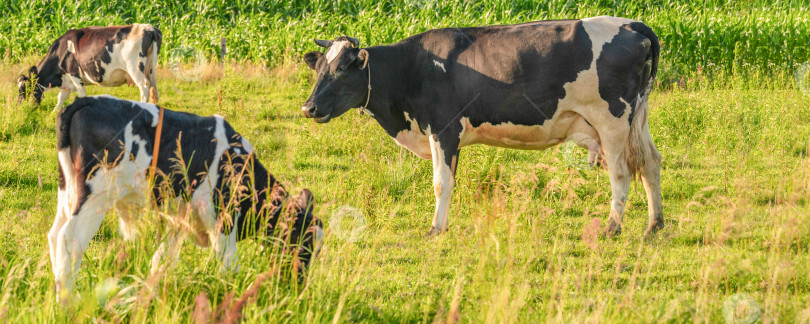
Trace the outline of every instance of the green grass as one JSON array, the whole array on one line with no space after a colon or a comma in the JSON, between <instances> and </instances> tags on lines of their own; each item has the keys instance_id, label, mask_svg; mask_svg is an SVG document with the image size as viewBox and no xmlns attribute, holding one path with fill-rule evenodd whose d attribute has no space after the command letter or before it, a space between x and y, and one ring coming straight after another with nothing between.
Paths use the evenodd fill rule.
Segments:
<instances>
[{"instance_id":1,"label":"green grass","mask_svg":"<svg viewBox=\"0 0 810 324\"><path fill-rule=\"evenodd\" d=\"M260 159L289 189L310 188L318 198L315 212L327 225L325 244L303 288L279 276L266 280L241 313L248 322L432 322L458 319L462 322L723 322L722 304L738 292L753 298L761 308L763 322L807 322L810 318L810 205L810 98L797 90L751 81L750 76L697 82L694 89L653 92L649 125L663 158L662 176L666 229L650 242L641 240L647 216L643 185L633 182L623 235L610 240L594 236L609 212L609 183L606 171L580 167L588 154L581 149L564 146L544 151L521 151L474 145L463 149L451 207L450 232L435 238L425 238L433 212L432 165L395 144L370 117L351 112L323 126L301 117L298 109L310 92L314 76L302 63L285 63L271 70L247 65L229 65L226 78L195 82L180 81L165 69L159 74L162 106L204 115L219 113L255 145ZM121 240L114 214L109 216L87 251L77 282L78 301L64 310L55 302L46 236L55 213L57 176L54 121L55 92L48 93L41 107L16 104L13 72L25 66L4 64L0 81L0 256L0 319L11 322L166 321L187 322L206 297L211 308L230 307L229 294L240 296L254 284L260 274L272 270L268 255L258 251L256 239L240 242L240 272L221 274L210 252L185 242L179 264L149 293L149 260L155 248L156 225L132 243ZM352 217L341 218L343 232L335 227L341 206L352 206L360 210L367 226L357 241L346 240L341 234L352 226ZM121 281L121 294L101 306L93 290L110 277ZM89 94L109 93L123 98L137 99L137 89L89 87ZM216 92L223 89L221 107Z\"/></svg>"}]
</instances>

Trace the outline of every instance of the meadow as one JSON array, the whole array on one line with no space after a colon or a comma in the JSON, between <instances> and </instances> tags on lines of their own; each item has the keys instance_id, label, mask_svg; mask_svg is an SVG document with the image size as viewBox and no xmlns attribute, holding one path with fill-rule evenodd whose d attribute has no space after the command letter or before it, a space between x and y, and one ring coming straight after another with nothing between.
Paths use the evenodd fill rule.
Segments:
<instances>
[{"instance_id":1,"label":"meadow","mask_svg":"<svg viewBox=\"0 0 810 324\"><path fill-rule=\"evenodd\" d=\"M587 5L567 1L445 2L418 0L391 3L335 1L198 1L180 5L166 2L8 1L7 17L0 26L0 153L0 322L204 322L228 319L236 309L245 322L460 322L464 323L557 322L724 322L724 312L751 310L763 322L810 322L810 102L809 79L798 73L810 58L810 11L806 3L787 1L601 1ZM431 163L396 145L370 117L352 111L322 126L302 117L299 110L314 84L314 74L299 60L304 52L317 49L310 39L348 34L371 44L390 42L433 27L590 16L599 14L621 15L646 21L663 40L662 75L650 100L650 130L663 157L662 180L666 228L649 241L641 237L648 218L643 186L635 181L631 187L622 235L609 239L598 236L609 212L610 185L606 170L587 166L587 152L568 143L545 151L523 151L481 146L463 148L451 206L450 231L438 237L426 237L434 206ZM293 192L307 187L317 196L315 214L327 224L323 248L302 285L275 270L273 253L259 249L258 238L240 242L240 271L221 273L211 252L185 242L178 267L156 279L149 276L149 261L157 245L157 215L144 211L141 239L123 242L114 215L109 215L87 252L77 282L76 302L63 309L55 300L46 236L56 209L55 92L47 93L41 106L17 103L15 81L18 73L37 61L52 40L67 29L80 25L134 22L152 22L164 31L164 45L158 79L163 107L205 115L220 114L253 143L263 164ZM209 58L198 76L172 69L171 61L194 63L197 58L173 49L191 47ZM136 87L103 88L90 86L87 93L138 99ZM229 54L223 68L214 60L220 36L229 39Z\"/></svg>"}]
</instances>

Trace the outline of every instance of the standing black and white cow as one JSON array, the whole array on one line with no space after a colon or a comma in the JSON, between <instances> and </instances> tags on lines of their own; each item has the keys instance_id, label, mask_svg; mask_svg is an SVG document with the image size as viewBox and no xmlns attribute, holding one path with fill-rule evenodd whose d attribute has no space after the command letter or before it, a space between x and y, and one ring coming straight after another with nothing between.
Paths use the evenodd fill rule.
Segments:
<instances>
[{"instance_id":1,"label":"standing black and white cow","mask_svg":"<svg viewBox=\"0 0 810 324\"><path fill-rule=\"evenodd\" d=\"M545 149L570 139L590 151L592 164L599 155L604 155L612 184L612 203L607 235L619 234L630 183L635 173L639 173L646 189L649 208L649 224L645 236L663 227L660 179L660 155L653 143L648 126L648 98L657 70L659 46L656 34L643 23L630 19L602 16L578 20L542 21L513 25L438 29L415 35L393 45L358 48L358 40L348 37L340 37L333 41L315 40L316 44L328 49L326 53L310 52L304 56L305 63L319 74L311 96L302 107L304 115L324 124L354 107L361 107L376 120L395 141L421 157L433 161L433 180L436 205L431 233L436 234L447 230L449 207L460 148L473 143L520 149Z\"/></svg>"},{"instance_id":2,"label":"standing black and white cow","mask_svg":"<svg viewBox=\"0 0 810 324\"><path fill-rule=\"evenodd\" d=\"M110 87L119 86L125 83L135 84L140 89L140 100L146 103L148 98L155 104L158 100L158 94L155 74L162 37L160 30L148 24L135 24L127 26L91 27L70 30L56 40L49 49L47 54L37 66L30 67L27 76L21 75L18 79L19 96L22 101L28 94L32 94L38 105L45 91L55 88L60 89L54 112L60 108L71 92L76 91L79 97L84 97L86 93L85 87L86 83Z\"/></svg>"},{"instance_id":3,"label":"standing black and white cow","mask_svg":"<svg viewBox=\"0 0 810 324\"><path fill-rule=\"evenodd\" d=\"M175 262L182 242L187 235L200 247L212 247L225 268L231 267L236 258L236 242L253 234L280 235L292 248L299 271L307 265L317 248L318 240L322 235L321 222L312 215L312 194L306 189L287 201L287 192L256 158L251 144L239 134L220 116L202 117L186 113L165 110L154 188L146 177L152 159L159 109L156 105L101 96L80 98L63 110L57 118L57 133L59 174L58 205L54 223L48 235L51 259L58 297L64 301L72 289L85 250L98 229L107 211L114 209L118 211L121 232L126 240L138 233L133 223L139 210L150 203L150 198L178 216L168 222L179 222L183 230L171 229L152 258L152 272L157 271L161 265ZM167 256L170 262L162 261Z\"/></svg>"}]
</instances>

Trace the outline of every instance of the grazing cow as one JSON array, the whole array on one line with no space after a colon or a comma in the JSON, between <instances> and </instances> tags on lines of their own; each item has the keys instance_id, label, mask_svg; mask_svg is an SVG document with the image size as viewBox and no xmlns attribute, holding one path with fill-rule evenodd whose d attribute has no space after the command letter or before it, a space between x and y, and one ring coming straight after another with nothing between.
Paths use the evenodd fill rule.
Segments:
<instances>
[{"instance_id":1,"label":"grazing cow","mask_svg":"<svg viewBox=\"0 0 810 324\"><path fill-rule=\"evenodd\" d=\"M304 115L324 124L354 107L360 107L377 121L396 142L420 157L433 160L433 181L436 204L431 235L447 230L449 207L460 148L473 143L520 149L545 149L569 140L589 150L592 164L597 156L603 156L610 174L612 193L610 221L605 234L619 234L630 182L637 171L646 188L649 207L649 223L645 236L663 227L660 181L660 155L653 143L648 127L648 98L657 70L659 46L656 34L643 23L629 19L602 16L578 20L540 21L514 25L436 29L412 36L396 44L358 49L358 39L341 36L333 41L315 40L316 44L327 49L326 53L310 52L304 56L305 63L318 73L318 78L311 95L302 107Z\"/></svg>"},{"instance_id":2,"label":"grazing cow","mask_svg":"<svg viewBox=\"0 0 810 324\"><path fill-rule=\"evenodd\" d=\"M322 232L320 221L312 215L312 194L306 189L286 203L287 192L256 158L251 144L239 134L220 116L202 117L186 113L165 110L153 187L146 173L152 159L159 109L156 105L101 96L80 98L60 112L57 118L57 136L59 173L58 204L55 220L48 236L58 298L65 300L72 289L84 252L108 210L116 209L120 217L120 228L125 239L133 238L137 231L133 225L138 211L149 203L150 198L176 216L165 218L171 223L181 223L171 227L152 259L152 272L176 261L180 246L187 235L200 247L213 247L224 268L231 268L236 258L236 242L253 234L280 235L292 248L295 268L302 271L313 255Z\"/></svg>"},{"instance_id":3,"label":"grazing cow","mask_svg":"<svg viewBox=\"0 0 810 324\"><path fill-rule=\"evenodd\" d=\"M86 83L110 87L119 86L125 83L135 84L140 89L140 100L146 103L148 97L154 104L159 100L155 75L162 34L157 28L146 24L135 24L127 26L91 27L70 30L56 40L49 49L47 54L37 66L30 67L27 76L22 75L18 78L19 96L22 101L31 92L36 102L40 103L44 92L53 88L60 88L54 112L60 108L71 92L76 91L79 97L84 97L86 93L85 87Z\"/></svg>"}]
</instances>

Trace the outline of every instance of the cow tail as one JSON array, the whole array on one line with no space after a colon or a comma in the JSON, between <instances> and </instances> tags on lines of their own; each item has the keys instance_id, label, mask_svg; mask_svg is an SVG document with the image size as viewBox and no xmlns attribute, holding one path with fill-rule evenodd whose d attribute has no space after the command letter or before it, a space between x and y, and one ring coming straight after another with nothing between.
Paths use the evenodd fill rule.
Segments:
<instances>
[{"instance_id":1,"label":"cow tail","mask_svg":"<svg viewBox=\"0 0 810 324\"><path fill-rule=\"evenodd\" d=\"M78 98L73 103L64 107L57 116L56 120L57 128L56 126L57 146L59 150L70 147L70 124L75 113L79 110L85 107L85 102L84 98Z\"/></svg>"},{"instance_id":2,"label":"cow tail","mask_svg":"<svg viewBox=\"0 0 810 324\"><path fill-rule=\"evenodd\" d=\"M149 81L149 98L152 103L157 104L158 102L159 96L157 88L156 71L162 39L162 34L160 30L152 26L152 29L144 32L143 47L147 48L146 53L147 61L145 74Z\"/></svg>"},{"instance_id":3,"label":"cow tail","mask_svg":"<svg viewBox=\"0 0 810 324\"><path fill-rule=\"evenodd\" d=\"M649 107L649 96L654 86L658 66L660 50L660 46L657 35L646 25L642 23L633 23L630 28L645 37L650 42L644 41L643 43L648 49L648 54L645 66L643 70L641 82L642 87L639 91L633 112L630 117L630 129L629 138L625 148L628 167L633 175L638 175L649 164L659 165L661 160L661 156L653 143L649 129L648 119Z\"/></svg>"},{"instance_id":4,"label":"cow tail","mask_svg":"<svg viewBox=\"0 0 810 324\"><path fill-rule=\"evenodd\" d=\"M59 184L60 190L64 190L72 188L76 178L75 173L74 162L72 158L70 143L70 127L74 114L85 106L86 100L83 98L79 98L73 103L67 106L62 109L57 116L56 123L56 129L58 156L59 178Z\"/></svg>"}]
</instances>

